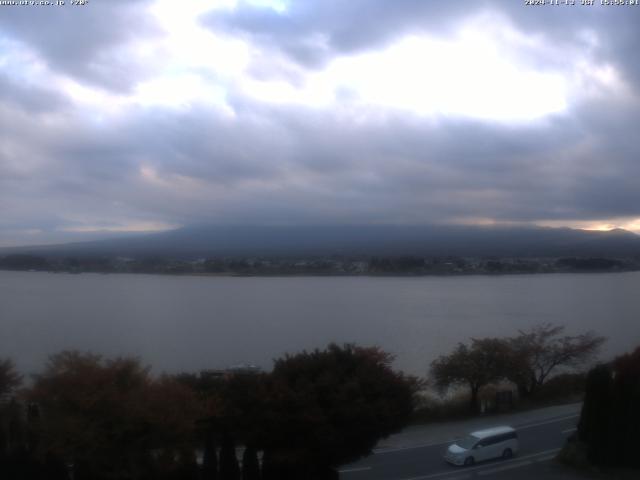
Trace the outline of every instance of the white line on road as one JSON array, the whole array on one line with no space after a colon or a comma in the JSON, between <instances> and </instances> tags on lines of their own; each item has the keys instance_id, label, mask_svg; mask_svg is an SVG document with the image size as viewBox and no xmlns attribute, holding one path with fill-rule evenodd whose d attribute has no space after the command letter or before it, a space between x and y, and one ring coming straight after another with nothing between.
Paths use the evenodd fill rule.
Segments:
<instances>
[{"instance_id":1,"label":"white line on road","mask_svg":"<svg viewBox=\"0 0 640 480\"><path fill-rule=\"evenodd\" d=\"M537 458L534 460L537 462L545 462L553 459L556 458L556 454L551 454L553 455L548 455L543 457Z\"/></svg>"},{"instance_id":2,"label":"white line on road","mask_svg":"<svg viewBox=\"0 0 640 480\"><path fill-rule=\"evenodd\" d=\"M581 415L577 414L574 414L576 415L571 415L546 421L516 427L517 430L520 430L544 425L552 423L554 423L566 420L579 417Z\"/></svg>"},{"instance_id":3,"label":"white line on road","mask_svg":"<svg viewBox=\"0 0 640 480\"><path fill-rule=\"evenodd\" d=\"M519 468L523 466L531 465L533 463L527 459L526 461L522 461L508 465L504 466L497 467L480 471L478 474L482 476L500 472L516 468Z\"/></svg>"},{"instance_id":4,"label":"white line on road","mask_svg":"<svg viewBox=\"0 0 640 480\"><path fill-rule=\"evenodd\" d=\"M560 448L557 448L544 451L526 455L520 456L518 458L511 460L507 460L503 462L503 465L511 464L516 463L522 463L523 460L527 459L534 460L535 457L550 456L549 458L553 458L558 451L560 451ZM444 471L446 472L441 472L424 476L408 478L403 480L424 480L433 478L444 477L455 474L455 472L449 471ZM482 469L486 469L488 465L480 465L480 466L464 468L466 472L476 471Z\"/></svg>"},{"instance_id":5,"label":"white line on road","mask_svg":"<svg viewBox=\"0 0 640 480\"><path fill-rule=\"evenodd\" d=\"M442 442L441 441L395 448L381 449L374 449L374 454L378 455L383 454L392 453L400 451L423 448L442 445L447 445L455 441L455 438ZM516 430L521 430L554 423L579 417L579 414L570 415L532 424L527 424L523 426L515 426Z\"/></svg>"},{"instance_id":6,"label":"white line on road","mask_svg":"<svg viewBox=\"0 0 640 480\"><path fill-rule=\"evenodd\" d=\"M371 467L358 467L356 468L351 468L347 469L339 470L339 473L349 473L365 471L371 470Z\"/></svg>"},{"instance_id":7,"label":"white line on road","mask_svg":"<svg viewBox=\"0 0 640 480\"><path fill-rule=\"evenodd\" d=\"M425 448L434 446L445 445L452 443L456 439L452 439L444 442L440 441L431 443L421 444L404 447L390 448L382 450L374 450L374 454L378 455L381 454L391 453L401 451L421 448Z\"/></svg>"},{"instance_id":8,"label":"white line on road","mask_svg":"<svg viewBox=\"0 0 640 480\"><path fill-rule=\"evenodd\" d=\"M565 434L568 433L578 430L577 429L576 427L572 427L574 428L570 428L562 431L561 433Z\"/></svg>"}]
</instances>

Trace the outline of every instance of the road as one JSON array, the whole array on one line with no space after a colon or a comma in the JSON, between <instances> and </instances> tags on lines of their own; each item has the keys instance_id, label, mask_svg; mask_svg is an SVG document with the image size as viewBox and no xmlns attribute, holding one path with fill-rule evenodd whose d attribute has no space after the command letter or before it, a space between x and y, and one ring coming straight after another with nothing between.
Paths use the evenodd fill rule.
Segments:
<instances>
[{"instance_id":1,"label":"road","mask_svg":"<svg viewBox=\"0 0 640 480\"><path fill-rule=\"evenodd\" d=\"M569 435L574 431L579 417L577 413L556 417L544 418L526 423L513 425L518 431L520 442L520 453L511 460L497 460L480 463L472 467L455 467L445 463L442 457L445 450L450 443L434 443L379 450L374 454L356 463L345 466L340 469L340 480L464 480L473 478L492 479L509 479L517 475L519 480L547 478L551 478L553 472L548 472L553 466L548 465L563 445ZM563 473L557 478L566 478Z\"/></svg>"}]
</instances>

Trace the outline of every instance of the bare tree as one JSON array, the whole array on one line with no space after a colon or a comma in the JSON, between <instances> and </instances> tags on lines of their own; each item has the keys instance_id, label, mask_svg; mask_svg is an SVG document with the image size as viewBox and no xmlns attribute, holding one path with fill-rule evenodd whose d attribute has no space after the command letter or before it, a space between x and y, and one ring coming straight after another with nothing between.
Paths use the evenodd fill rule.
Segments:
<instances>
[{"instance_id":1,"label":"bare tree","mask_svg":"<svg viewBox=\"0 0 640 480\"><path fill-rule=\"evenodd\" d=\"M593 359L606 339L590 331L586 333L574 336L561 336L566 327L545 323L533 327L529 330L519 331L519 335L508 340L512 351L512 364L506 376L517 385L520 395L526 397L532 395L541 387L554 371L560 368L579 368Z\"/></svg>"},{"instance_id":2,"label":"bare tree","mask_svg":"<svg viewBox=\"0 0 640 480\"><path fill-rule=\"evenodd\" d=\"M479 390L484 386L505 377L511 356L511 352L506 341L496 338L487 338L483 339L472 339L471 347L460 343L452 353L440 357L431 364L431 376L435 379L435 384L439 389L443 390L453 385L465 385L469 387L470 393L470 407L471 411L477 411Z\"/></svg>"}]
</instances>

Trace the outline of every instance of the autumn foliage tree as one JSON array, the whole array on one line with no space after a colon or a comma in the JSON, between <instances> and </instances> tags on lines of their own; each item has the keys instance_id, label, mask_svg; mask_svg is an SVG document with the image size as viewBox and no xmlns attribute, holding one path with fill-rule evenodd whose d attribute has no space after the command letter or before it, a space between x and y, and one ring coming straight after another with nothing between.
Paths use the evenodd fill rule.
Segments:
<instances>
[{"instance_id":1,"label":"autumn foliage tree","mask_svg":"<svg viewBox=\"0 0 640 480\"><path fill-rule=\"evenodd\" d=\"M265 451L265 458L273 474L282 480L289 478L337 478L333 468L369 454L378 441L405 426L413 409L415 396L420 383L416 380L391 369L392 356L377 348L363 348L348 344L343 346L332 344L326 349L286 356L276 361L273 371L269 377L262 438L257 439Z\"/></svg>"},{"instance_id":2,"label":"autumn foliage tree","mask_svg":"<svg viewBox=\"0 0 640 480\"><path fill-rule=\"evenodd\" d=\"M122 478L141 479L164 461L163 470L172 469L177 458L189 458L193 449L193 430L196 420L201 414L194 393L168 376L155 380L136 358L103 359L94 354L66 351L51 357L44 372L37 376L27 398L38 405L41 412L39 430L41 454L50 453L74 465L75 478Z\"/></svg>"},{"instance_id":3,"label":"autumn foliage tree","mask_svg":"<svg viewBox=\"0 0 640 480\"><path fill-rule=\"evenodd\" d=\"M479 407L478 400L479 390L484 386L505 377L510 364L511 352L505 340L494 338L486 338L484 339L472 339L470 345L459 343L452 353L441 356L431 363L431 375L440 391L458 385L468 387L470 394L470 411L477 411Z\"/></svg>"},{"instance_id":4,"label":"autumn foliage tree","mask_svg":"<svg viewBox=\"0 0 640 480\"><path fill-rule=\"evenodd\" d=\"M336 467L370 453L379 439L399 430L407 423L412 412L419 381L391 369L392 356L377 348L363 348L352 345L331 345L325 349L286 356L276 361L272 373L214 372L155 377L135 358L107 359L95 354L67 351L51 356L44 369L25 392L24 405L28 406L29 434L34 434L32 463L45 475L36 476L26 473L28 465L15 469L25 478L66 479L69 464L75 480L162 480L167 479L270 480L337 478ZM242 472L238 467L235 446L244 446ZM202 466L196 463L196 451L203 448ZM258 461L258 451L263 451L262 462ZM7 476L0 468L0 477Z\"/></svg>"}]
</instances>

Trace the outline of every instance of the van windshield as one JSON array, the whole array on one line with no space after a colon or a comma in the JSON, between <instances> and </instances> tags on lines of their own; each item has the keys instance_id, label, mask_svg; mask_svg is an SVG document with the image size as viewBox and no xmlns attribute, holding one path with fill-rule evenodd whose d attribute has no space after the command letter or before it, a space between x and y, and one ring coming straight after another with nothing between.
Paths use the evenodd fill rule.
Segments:
<instances>
[{"instance_id":1,"label":"van windshield","mask_svg":"<svg viewBox=\"0 0 640 480\"><path fill-rule=\"evenodd\" d=\"M479 438L472 435L468 435L458 440L456 440L456 444L460 447L466 449L471 449L476 444L479 439Z\"/></svg>"}]
</instances>

